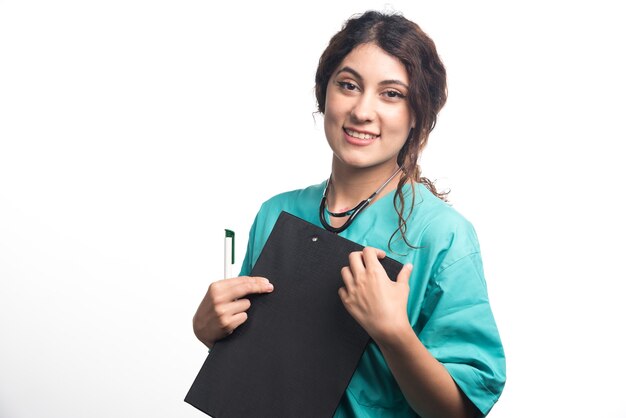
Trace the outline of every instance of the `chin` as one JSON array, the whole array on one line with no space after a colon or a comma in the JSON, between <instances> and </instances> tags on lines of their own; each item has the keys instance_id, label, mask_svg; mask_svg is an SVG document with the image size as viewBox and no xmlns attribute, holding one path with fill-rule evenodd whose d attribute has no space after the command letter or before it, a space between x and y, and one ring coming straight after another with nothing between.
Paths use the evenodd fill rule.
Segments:
<instances>
[{"instance_id":1,"label":"chin","mask_svg":"<svg viewBox=\"0 0 626 418\"><path fill-rule=\"evenodd\" d=\"M366 169L377 166L380 164L374 161L362 159L354 158L338 158L338 163L344 166L354 169Z\"/></svg>"}]
</instances>

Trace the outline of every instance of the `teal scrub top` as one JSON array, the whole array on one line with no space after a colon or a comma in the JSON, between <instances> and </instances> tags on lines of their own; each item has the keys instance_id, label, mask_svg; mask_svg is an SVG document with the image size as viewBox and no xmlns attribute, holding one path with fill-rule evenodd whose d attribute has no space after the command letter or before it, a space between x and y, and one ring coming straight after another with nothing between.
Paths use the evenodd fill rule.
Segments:
<instances>
[{"instance_id":1,"label":"teal scrub top","mask_svg":"<svg viewBox=\"0 0 626 418\"><path fill-rule=\"evenodd\" d=\"M417 336L433 356L444 365L459 387L485 416L501 395L505 381L505 359L502 345L489 302L478 241L473 226L453 208L435 196L420 183L413 188L408 183L403 190L408 218L406 235L410 243L418 248L409 248L397 233L389 249L389 239L398 226L398 217L394 207L394 191L376 200L357 216L353 223L339 235L360 244L385 250L388 256L402 263L412 263L414 267L409 280L410 291L407 309L410 322ZM335 413L337 418L350 417L417 417L416 413L410 408L376 344L370 341ZM240 275L249 275L281 211L285 211L321 227L319 219L319 207L326 181L318 185L277 195L263 203L251 228L247 250ZM413 211L409 214L410 204L414 189L415 195Z\"/></svg>"}]
</instances>

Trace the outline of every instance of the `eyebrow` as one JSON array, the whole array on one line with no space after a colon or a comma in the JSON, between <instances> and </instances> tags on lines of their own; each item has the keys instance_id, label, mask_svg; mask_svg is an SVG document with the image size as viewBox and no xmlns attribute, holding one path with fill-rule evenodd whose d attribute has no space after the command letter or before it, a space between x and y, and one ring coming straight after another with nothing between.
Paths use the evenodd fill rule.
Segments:
<instances>
[{"instance_id":1,"label":"eyebrow","mask_svg":"<svg viewBox=\"0 0 626 418\"><path fill-rule=\"evenodd\" d=\"M345 66L337 71L337 75L338 75L343 72L346 72L352 74L358 81L362 81L363 79L361 75L355 70L349 66ZM391 80L384 80L379 83L379 85L391 85L395 84L400 85L404 87L408 90L409 86L405 83L402 81L394 79L389 79Z\"/></svg>"}]
</instances>

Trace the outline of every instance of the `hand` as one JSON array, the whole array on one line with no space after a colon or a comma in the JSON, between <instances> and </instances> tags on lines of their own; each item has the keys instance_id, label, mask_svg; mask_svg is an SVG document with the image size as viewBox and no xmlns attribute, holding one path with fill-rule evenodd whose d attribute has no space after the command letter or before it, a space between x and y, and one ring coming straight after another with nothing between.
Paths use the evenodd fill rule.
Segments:
<instances>
[{"instance_id":1,"label":"hand","mask_svg":"<svg viewBox=\"0 0 626 418\"><path fill-rule=\"evenodd\" d=\"M258 293L269 293L273 291L273 286L266 278L242 276L213 282L209 287L193 318L193 327L196 337L208 347L212 348L215 342L229 335L239 326L247 320L247 310L250 306L250 301L243 296Z\"/></svg>"},{"instance_id":2,"label":"hand","mask_svg":"<svg viewBox=\"0 0 626 418\"><path fill-rule=\"evenodd\" d=\"M411 264L404 265L397 277L396 282L391 281L379 260L386 256L384 251L370 247L366 247L361 251L349 254L349 266L343 267L341 273L344 284L339 290L339 295L346 309L374 340L378 341L393 336L396 331L409 324L407 312L407 307L409 291L408 281L412 268Z\"/></svg>"}]
</instances>

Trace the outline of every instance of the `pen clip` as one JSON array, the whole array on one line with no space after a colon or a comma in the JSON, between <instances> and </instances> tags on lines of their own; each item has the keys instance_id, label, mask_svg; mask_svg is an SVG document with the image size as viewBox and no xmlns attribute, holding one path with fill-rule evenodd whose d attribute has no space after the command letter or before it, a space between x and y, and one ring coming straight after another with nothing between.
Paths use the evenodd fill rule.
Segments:
<instances>
[{"instance_id":1,"label":"pen clip","mask_svg":"<svg viewBox=\"0 0 626 418\"><path fill-rule=\"evenodd\" d=\"M231 240L231 264L235 264L235 235L234 231L227 229L225 229L225 238L230 238Z\"/></svg>"}]
</instances>

